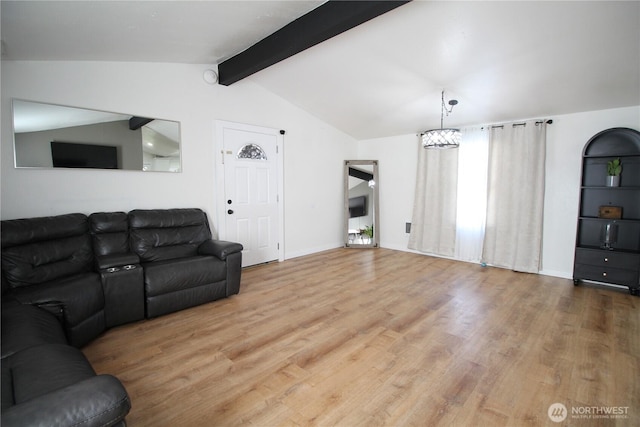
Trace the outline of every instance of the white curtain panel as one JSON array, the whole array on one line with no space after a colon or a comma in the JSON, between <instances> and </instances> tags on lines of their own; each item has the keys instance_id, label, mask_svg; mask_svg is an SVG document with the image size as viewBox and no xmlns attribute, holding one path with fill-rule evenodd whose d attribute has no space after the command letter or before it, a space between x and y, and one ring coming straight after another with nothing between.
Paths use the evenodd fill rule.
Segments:
<instances>
[{"instance_id":1,"label":"white curtain panel","mask_svg":"<svg viewBox=\"0 0 640 427\"><path fill-rule=\"evenodd\" d=\"M490 132L488 186L486 226L483 248L483 261L488 264L523 272L538 273L540 266L543 210L546 137L546 124L529 121L524 125L505 124L501 127L492 127Z\"/></svg>"},{"instance_id":2,"label":"white curtain panel","mask_svg":"<svg viewBox=\"0 0 640 427\"><path fill-rule=\"evenodd\" d=\"M489 128L464 128L462 132L462 140L459 148L458 163L457 210L456 231L456 244L455 259L471 262L481 262L486 217L489 132Z\"/></svg>"},{"instance_id":3,"label":"white curtain panel","mask_svg":"<svg viewBox=\"0 0 640 427\"><path fill-rule=\"evenodd\" d=\"M408 248L435 255L450 256L455 255L457 182L458 170L458 149L424 149L420 144L418 156L418 165L411 231L408 244Z\"/></svg>"}]
</instances>

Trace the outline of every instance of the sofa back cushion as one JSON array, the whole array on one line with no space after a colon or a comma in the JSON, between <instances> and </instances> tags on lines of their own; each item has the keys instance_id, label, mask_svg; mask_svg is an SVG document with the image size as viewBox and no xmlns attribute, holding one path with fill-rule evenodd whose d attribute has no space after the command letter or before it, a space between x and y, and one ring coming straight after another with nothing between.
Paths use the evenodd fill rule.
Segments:
<instances>
[{"instance_id":1,"label":"sofa back cushion","mask_svg":"<svg viewBox=\"0 0 640 427\"><path fill-rule=\"evenodd\" d=\"M76 274L92 271L93 255L89 233L87 216L79 213L47 217L10 220L5 220L1 222L2 271L9 286L13 288L43 283Z\"/></svg>"},{"instance_id":2,"label":"sofa back cushion","mask_svg":"<svg viewBox=\"0 0 640 427\"><path fill-rule=\"evenodd\" d=\"M131 250L139 256L142 262L149 262L196 256L198 252L198 248L202 242L211 239L211 233L206 215L201 209L170 209L166 210L134 210L129 213L130 241Z\"/></svg>"},{"instance_id":3,"label":"sofa back cushion","mask_svg":"<svg viewBox=\"0 0 640 427\"><path fill-rule=\"evenodd\" d=\"M94 213L89 216L90 228L93 239L93 244L95 255L102 256L129 252L128 215L124 212L102 212L100 213Z\"/></svg>"}]
</instances>

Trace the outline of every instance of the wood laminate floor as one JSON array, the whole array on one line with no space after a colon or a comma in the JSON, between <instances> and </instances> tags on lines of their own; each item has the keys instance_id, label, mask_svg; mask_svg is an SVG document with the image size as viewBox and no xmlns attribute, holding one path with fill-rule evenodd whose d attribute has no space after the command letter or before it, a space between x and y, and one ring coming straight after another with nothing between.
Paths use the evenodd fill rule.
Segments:
<instances>
[{"instance_id":1,"label":"wood laminate floor","mask_svg":"<svg viewBox=\"0 0 640 427\"><path fill-rule=\"evenodd\" d=\"M640 426L640 299L623 290L591 286L574 287L571 280L528 274L390 250L339 249L244 270L240 295L157 318L111 329L83 350L98 373L113 373L123 382L133 400L127 426L540 426ZM547 409L556 402L568 408L564 423L551 422ZM618 412L617 418L602 411Z\"/></svg>"}]
</instances>

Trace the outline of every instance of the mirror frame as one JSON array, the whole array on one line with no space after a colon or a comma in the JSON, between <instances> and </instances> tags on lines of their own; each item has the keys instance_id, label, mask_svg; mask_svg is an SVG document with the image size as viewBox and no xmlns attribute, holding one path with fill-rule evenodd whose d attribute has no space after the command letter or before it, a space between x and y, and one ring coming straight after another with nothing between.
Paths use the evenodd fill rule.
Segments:
<instances>
[{"instance_id":1,"label":"mirror frame","mask_svg":"<svg viewBox=\"0 0 640 427\"><path fill-rule=\"evenodd\" d=\"M182 127L180 121L157 118L147 118L126 113L118 113L110 111L17 98L12 98L12 109L13 164L15 169L74 170L107 170L180 173L183 171L182 158ZM40 158L36 157L37 161L31 162L29 157L21 157L17 144L18 134L16 127L16 120L26 121L24 115L17 116L17 105L31 105L38 109L36 117L46 116L49 121L36 123L32 130L24 131L25 135L31 134L36 135L40 132L49 132L48 139L41 136L31 137L40 147L45 147L38 139L65 143L116 147L118 168L105 168L88 166L78 167L64 167L42 164L42 154L38 151ZM140 143L140 167L130 163L138 161L136 153L125 158L126 150L127 142L134 142L121 134L126 127L127 131L136 130ZM145 155L153 157L149 168L145 168ZM157 159L161 162L171 161L170 165L154 165L153 159ZM177 156L167 154L177 142ZM113 138L119 138L120 145L103 136L109 135ZM168 133L163 132L167 126L172 126ZM110 131L116 133L104 133L107 126ZM86 133L90 125L92 133ZM166 127L156 129L158 125ZM173 136L177 132L177 141ZM124 128L120 123L125 121ZM152 148L144 149L147 145ZM54 115L50 114L50 109Z\"/></svg>"},{"instance_id":2,"label":"mirror frame","mask_svg":"<svg viewBox=\"0 0 640 427\"><path fill-rule=\"evenodd\" d=\"M344 218L343 234L344 240L344 246L348 248L378 248L380 244L379 209L379 181L378 160L344 160L344 208L343 212ZM375 182L373 189L373 225L374 231L370 244L361 244L349 243L349 168L353 166L373 166L373 179Z\"/></svg>"}]
</instances>

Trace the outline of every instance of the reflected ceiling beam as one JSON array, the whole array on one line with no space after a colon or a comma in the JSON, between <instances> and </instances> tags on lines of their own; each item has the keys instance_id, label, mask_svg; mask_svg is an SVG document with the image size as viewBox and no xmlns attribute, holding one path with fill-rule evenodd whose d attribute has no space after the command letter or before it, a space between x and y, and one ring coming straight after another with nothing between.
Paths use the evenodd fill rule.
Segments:
<instances>
[{"instance_id":1,"label":"reflected ceiling beam","mask_svg":"<svg viewBox=\"0 0 640 427\"><path fill-rule=\"evenodd\" d=\"M255 44L246 50L220 63L218 67L220 84L227 86L322 42L409 2L411 0L393 1L382 0L365 1L330 0Z\"/></svg>"},{"instance_id":2,"label":"reflected ceiling beam","mask_svg":"<svg viewBox=\"0 0 640 427\"><path fill-rule=\"evenodd\" d=\"M349 168L349 176L355 177L368 182L368 181L373 180L373 174L356 168L350 167Z\"/></svg>"},{"instance_id":3,"label":"reflected ceiling beam","mask_svg":"<svg viewBox=\"0 0 640 427\"><path fill-rule=\"evenodd\" d=\"M129 129L132 130L136 130L149 123L154 120L153 118L149 118L133 116L129 119Z\"/></svg>"}]
</instances>

